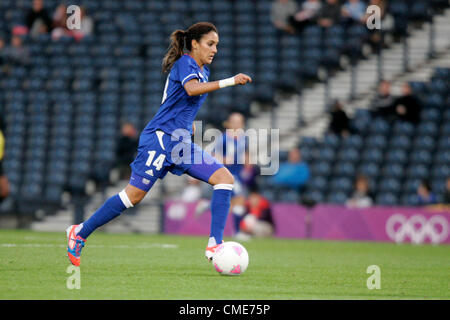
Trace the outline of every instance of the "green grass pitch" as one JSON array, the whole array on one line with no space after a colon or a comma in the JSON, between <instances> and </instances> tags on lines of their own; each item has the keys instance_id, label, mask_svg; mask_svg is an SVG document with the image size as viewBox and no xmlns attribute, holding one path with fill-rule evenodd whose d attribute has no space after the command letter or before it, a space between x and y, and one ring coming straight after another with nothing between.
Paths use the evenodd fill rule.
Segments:
<instances>
[{"instance_id":1,"label":"green grass pitch","mask_svg":"<svg viewBox=\"0 0 450 320\"><path fill-rule=\"evenodd\" d=\"M243 243L249 252L250 262L247 271L239 276L220 276L204 257L204 249L207 237L191 237L164 235L127 235L96 232L88 240L83 252L80 270L81 288L69 290L65 284L70 274L66 272L70 265L66 255L66 242L65 233L42 233L27 231L0 230L0 299L205 299L262 299L266 300L287 299L450 299L450 245L441 246L358 242L340 242L282 239L257 239ZM366 272L369 265L378 265L381 271L381 289L367 289L367 280L370 275Z\"/></svg>"}]
</instances>

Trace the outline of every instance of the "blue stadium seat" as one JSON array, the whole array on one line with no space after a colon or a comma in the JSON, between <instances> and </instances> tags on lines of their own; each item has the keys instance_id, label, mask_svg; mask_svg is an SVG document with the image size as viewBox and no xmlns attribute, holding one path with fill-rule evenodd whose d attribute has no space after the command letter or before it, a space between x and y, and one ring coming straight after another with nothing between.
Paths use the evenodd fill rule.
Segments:
<instances>
[{"instance_id":1,"label":"blue stadium seat","mask_svg":"<svg viewBox=\"0 0 450 320\"><path fill-rule=\"evenodd\" d=\"M418 188L420 185L422 181L420 178L408 178L403 185L402 190L405 194L409 194L416 193Z\"/></svg>"},{"instance_id":2,"label":"blue stadium seat","mask_svg":"<svg viewBox=\"0 0 450 320\"><path fill-rule=\"evenodd\" d=\"M410 158L411 162L414 163L429 165L432 161L432 155L430 151L426 150L416 150L411 153Z\"/></svg>"},{"instance_id":3,"label":"blue stadium seat","mask_svg":"<svg viewBox=\"0 0 450 320\"><path fill-rule=\"evenodd\" d=\"M345 192L341 191L337 191L335 192L330 192L326 198L326 201L330 203L339 204L345 204L348 198L348 196Z\"/></svg>"},{"instance_id":4,"label":"blue stadium seat","mask_svg":"<svg viewBox=\"0 0 450 320\"><path fill-rule=\"evenodd\" d=\"M395 194L391 193L380 193L376 198L376 203L380 205L393 206L395 206L398 202L398 198Z\"/></svg>"},{"instance_id":5,"label":"blue stadium seat","mask_svg":"<svg viewBox=\"0 0 450 320\"><path fill-rule=\"evenodd\" d=\"M407 162L408 158L407 153L402 149L389 149L389 150L386 154L385 160L390 163L398 163L403 164Z\"/></svg>"},{"instance_id":6,"label":"blue stadium seat","mask_svg":"<svg viewBox=\"0 0 450 320\"><path fill-rule=\"evenodd\" d=\"M406 135L394 135L391 139L389 143L389 147L392 148L404 149L405 150L410 148L412 144L412 142L410 138Z\"/></svg>"},{"instance_id":7,"label":"blue stadium seat","mask_svg":"<svg viewBox=\"0 0 450 320\"><path fill-rule=\"evenodd\" d=\"M409 166L406 173L407 177L412 178L420 179L424 179L428 178L429 174L429 170L427 166L423 164L413 164Z\"/></svg>"},{"instance_id":8,"label":"blue stadium seat","mask_svg":"<svg viewBox=\"0 0 450 320\"><path fill-rule=\"evenodd\" d=\"M309 189L315 190L319 190L323 192L328 188L328 181L325 177L321 176L314 176L310 181L309 180L307 185Z\"/></svg>"},{"instance_id":9,"label":"blue stadium seat","mask_svg":"<svg viewBox=\"0 0 450 320\"><path fill-rule=\"evenodd\" d=\"M399 180L395 178L387 177L389 178L384 178L380 181L378 186L378 190L385 192L395 193L399 191L401 187L401 184Z\"/></svg>"},{"instance_id":10,"label":"blue stadium seat","mask_svg":"<svg viewBox=\"0 0 450 320\"><path fill-rule=\"evenodd\" d=\"M413 144L415 148L416 149L420 149L431 150L435 148L435 146L436 142L432 136L424 135L423 136L419 136L414 140Z\"/></svg>"},{"instance_id":11,"label":"blue stadium seat","mask_svg":"<svg viewBox=\"0 0 450 320\"><path fill-rule=\"evenodd\" d=\"M379 163L383 161L383 152L379 149L371 147L369 147L363 151L361 159L365 162L375 162Z\"/></svg>"},{"instance_id":12,"label":"blue stadium seat","mask_svg":"<svg viewBox=\"0 0 450 320\"><path fill-rule=\"evenodd\" d=\"M400 178L403 176L404 172L404 168L401 164L393 163L386 163L386 165L382 168L381 173L383 177L387 177Z\"/></svg>"},{"instance_id":13,"label":"blue stadium seat","mask_svg":"<svg viewBox=\"0 0 450 320\"><path fill-rule=\"evenodd\" d=\"M340 137L334 134L326 134L323 139L323 144L326 146L333 148L338 148L340 143Z\"/></svg>"},{"instance_id":14,"label":"blue stadium seat","mask_svg":"<svg viewBox=\"0 0 450 320\"><path fill-rule=\"evenodd\" d=\"M320 161L315 163L311 165L311 170L313 174L313 175L322 176L327 176L331 174L331 167L329 163L324 161L321 159Z\"/></svg>"},{"instance_id":15,"label":"blue stadium seat","mask_svg":"<svg viewBox=\"0 0 450 320\"><path fill-rule=\"evenodd\" d=\"M360 154L358 150L358 149L351 147L341 147L339 150L337 158L339 161L356 162L359 160Z\"/></svg>"},{"instance_id":16,"label":"blue stadium seat","mask_svg":"<svg viewBox=\"0 0 450 320\"><path fill-rule=\"evenodd\" d=\"M303 194L302 193L302 198L314 201L318 203L326 201L325 200L325 195L323 192L314 190L310 190L312 191L308 191Z\"/></svg>"},{"instance_id":17,"label":"blue stadium seat","mask_svg":"<svg viewBox=\"0 0 450 320\"><path fill-rule=\"evenodd\" d=\"M350 177L354 176L356 171L355 166L352 162L337 162L334 168L334 175L337 176L343 176Z\"/></svg>"},{"instance_id":18,"label":"blue stadium seat","mask_svg":"<svg viewBox=\"0 0 450 320\"><path fill-rule=\"evenodd\" d=\"M378 163L376 162L367 162L363 163L358 167L357 172L373 178L378 177L380 171L380 167Z\"/></svg>"}]
</instances>

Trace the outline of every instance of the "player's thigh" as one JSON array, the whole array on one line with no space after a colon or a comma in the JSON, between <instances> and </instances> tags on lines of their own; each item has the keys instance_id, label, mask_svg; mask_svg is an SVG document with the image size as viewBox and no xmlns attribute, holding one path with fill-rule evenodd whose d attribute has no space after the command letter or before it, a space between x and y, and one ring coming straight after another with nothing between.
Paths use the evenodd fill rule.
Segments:
<instances>
[{"instance_id":1,"label":"player's thigh","mask_svg":"<svg viewBox=\"0 0 450 320\"><path fill-rule=\"evenodd\" d=\"M192 162L185 167L186 169L185 173L186 173L192 177L203 181L208 183L212 185L221 184L234 184L234 178L230 172L218 160L213 157L207 152L203 150L196 144L192 144L191 155Z\"/></svg>"}]
</instances>

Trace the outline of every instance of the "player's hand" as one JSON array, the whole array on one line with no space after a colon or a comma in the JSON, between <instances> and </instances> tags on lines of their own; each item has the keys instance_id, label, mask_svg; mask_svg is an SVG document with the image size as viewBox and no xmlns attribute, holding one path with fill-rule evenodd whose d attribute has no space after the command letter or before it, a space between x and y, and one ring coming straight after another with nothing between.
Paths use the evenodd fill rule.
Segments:
<instances>
[{"instance_id":1,"label":"player's hand","mask_svg":"<svg viewBox=\"0 0 450 320\"><path fill-rule=\"evenodd\" d=\"M244 85L249 82L253 82L252 81L251 77L245 74L241 73L238 73L234 78L236 86L237 85Z\"/></svg>"}]
</instances>

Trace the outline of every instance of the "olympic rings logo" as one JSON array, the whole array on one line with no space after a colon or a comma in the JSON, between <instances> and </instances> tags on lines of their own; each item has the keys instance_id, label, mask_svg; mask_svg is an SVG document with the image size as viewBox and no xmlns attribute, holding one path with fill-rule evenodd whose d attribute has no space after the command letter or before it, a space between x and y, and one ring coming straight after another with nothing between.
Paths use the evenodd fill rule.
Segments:
<instances>
[{"instance_id":1,"label":"olympic rings logo","mask_svg":"<svg viewBox=\"0 0 450 320\"><path fill-rule=\"evenodd\" d=\"M440 243L446 240L449 234L449 224L446 218L440 215L435 215L428 219L421 215L414 215L408 218L401 214L394 214L388 219L385 226L387 235L393 240L398 243L404 242L408 237L414 245L424 243L427 238L434 244Z\"/></svg>"}]
</instances>

